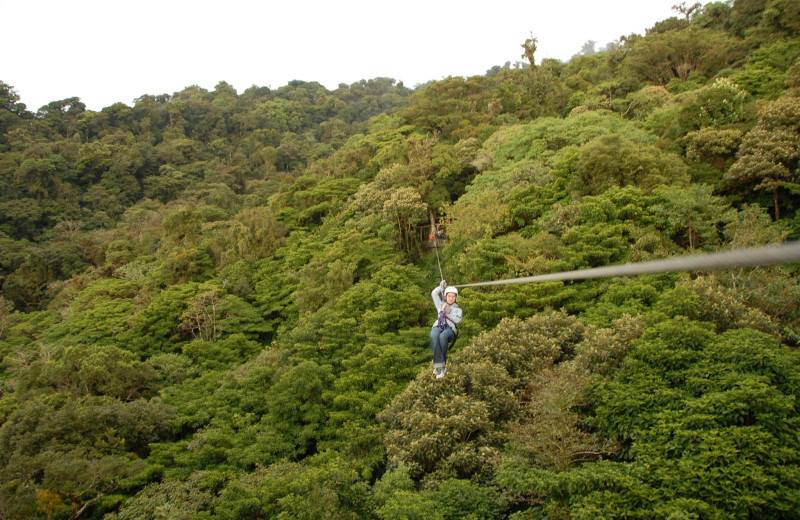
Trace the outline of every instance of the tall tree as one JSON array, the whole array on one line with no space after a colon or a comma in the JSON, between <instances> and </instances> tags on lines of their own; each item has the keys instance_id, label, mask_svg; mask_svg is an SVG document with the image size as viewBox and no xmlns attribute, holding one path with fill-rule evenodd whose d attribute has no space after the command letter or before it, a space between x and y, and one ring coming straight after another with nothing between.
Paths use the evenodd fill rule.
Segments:
<instances>
[{"instance_id":1,"label":"tall tree","mask_svg":"<svg viewBox=\"0 0 800 520\"><path fill-rule=\"evenodd\" d=\"M800 188L800 123L800 98L781 98L764 107L757 125L745 135L738 156L738 160L724 176L730 186L753 188L772 192L776 220L780 218L779 192L784 189L796 194Z\"/></svg>"},{"instance_id":2,"label":"tall tree","mask_svg":"<svg viewBox=\"0 0 800 520\"><path fill-rule=\"evenodd\" d=\"M535 64L534 55L537 47L538 39L533 37L531 33L531 37L525 40L525 42L521 46L523 49L523 53L521 57L525 58L528 62L531 69L535 68Z\"/></svg>"},{"instance_id":3,"label":"tall tree","mask_svg":"<svg viewBox=\"0 0 800 520\"><path fill-rule=\"evenodd\" d=\"M10 130L23 122L26 117L31 115L26 111L26 105L19 102L20 98L13 86L9 85L0 80L0 152L5 151L5 146L9 143L5 134Z\"/></svg>"},{"instance_id":4,"label":"tall tree","mask_svg":"<svg viewBox=\"0 0 800 520\"><path fill-rule=\"evenodd\" d=\"M671 79L686 81L692 72L698 72L706 77L711 77L719 71L731 65L744 56L744 47L740 42L724 33L698 27L688 27L684 29L675 29L660 33L650 33L645 38L638 40L624 62L624 66L642 78L659 85L666 85Z\"/></svg>"}]
</instances>

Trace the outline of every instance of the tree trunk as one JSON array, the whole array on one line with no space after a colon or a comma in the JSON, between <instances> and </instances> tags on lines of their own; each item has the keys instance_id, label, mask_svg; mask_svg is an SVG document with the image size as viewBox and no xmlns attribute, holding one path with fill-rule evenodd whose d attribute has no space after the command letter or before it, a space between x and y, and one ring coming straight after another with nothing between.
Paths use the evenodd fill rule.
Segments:
<instances>
[{"instance_id":1,"label":"tree trunk","mask_svg":"<svg viewBox=\"0 0 800 520\"><path fill-rule=\"evenodd\" d=\"M773 189L773 193L775 212L775 221L778 221L780 218L779 208L778 195L778 188L776 187L774 188Z\"/></svg>"}]
</instances>

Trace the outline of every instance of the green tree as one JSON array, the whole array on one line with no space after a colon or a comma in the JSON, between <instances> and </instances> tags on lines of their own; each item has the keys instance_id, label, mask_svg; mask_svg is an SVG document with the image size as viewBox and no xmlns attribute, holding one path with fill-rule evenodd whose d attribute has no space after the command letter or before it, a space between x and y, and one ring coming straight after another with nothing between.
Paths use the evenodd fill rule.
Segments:
<instances>
[{"instance_id":1,"label":"green tree","mask_svg":"<svg viewBox=\"0 0 800 520\"><path fill-rule=\"evenodd\" d=\"M630 351L619 374L595 390L592 422L602 433L620 441L623 449L616 460L589 463L559 474L510 459L499 470L497 480L505 488L521 494L531 507L528 513L549 517L576 516L732 516L744 514L768 518L782 518L796 507L797 498L783 477L796 471L797 445L788 426L797 420L789 397L797 392L796 372L790 368L795 354L767 334L738 328L716 336L705 324L678 318L652 326Z\"/></svg>"},{"instance_id":2,"label":"green tree","mask_svg":"<svg viewBox=\"0 0 800 520\"><path fill-rule=\"evenodd\" d=\"M774 39L776 35L781 36L790 36L796 33L800 19L800 13L797 8L792 2L784 0L740 0L733 7L731 15L732 28L735 33L744 38L755 48L759 43Z\"/></svg>"},{"instance_id":3,"label":"green tree","mask_svg":"<svg viewBox=\"0 0 800 520\"><path fill-rule=\"evenodd\" d=\"M284 244L285 240L286 229L279 223L270 209L265 207L245 208L231 219L218 226L215 230L212 249L220 265L229 265L241 259L251 262L272 256L276 250Z\"/></svg>"},{"instance_id":4,"label":"green tree","mask_svg":"<svg viewBox=\"0 0 800 520\"><path fill-rule=\"evenodd\" d=\"M586 405L585 399L591 380L589 375L566 365L561 365L557 368L543 370L530 387L530 400L526 405L521 418L510 426L509 437L514 453L524 454L532 465L557 473L565 471L584 462L595 460L613 454L617 447L612 442L586 431L583 418L577 410Z\"/></svg>"},{"instance_id":5,"label":"green tree","mask_svg":"<svg viewBox=\"0 0 800 520\"><path fill-rule=\"evenodd\" d=\"M717 72L734 63L744 55L744 48L740 42L724 33L698 27L688 27L684 29L675 29L663 32L650 33L636 42L624 62L624 67L632 71L640 77L658 85L665 85L674 78L686 81L692 72L698 72L707 78L713 77Z\"/></svg>"},{"instance_id":6,"label":"green tree","mask_svg":"<svg viewBox=\"0 0 800 520\"><path fill-rule=\"evenodd\" d=\"M289 370L278 379L264 397L269 414L261 420L265 424L269 424L287 444L293 446L292 453L296 458L315 454L317 443L322 439L323 427L327 417L327 391L332 383L332 378L328 367L318 365L312 361L304 361Z\"/></svg>"},{"instance_id":7,"label":"green tree","mask_svg":"<svg viewBox=\"0 0 800 520\"><path fill-rule=\"evenodd\" d=\"M39 108L36 114L37 126L42 133L49 138L56 138L60 137L69 138L74 136L78 131L78 121L82 118L85 113L85 104L81 102L78 97L74 97L51 102Z\"/></svg>"},{"instance_id":8,"label":"green tree","mask_svg":"<svg viewBox=\"0 0 800 520\"><path fill-rule=\"evenodd\" d=\"M67 162L63 156L54 155L43 159L29 159L23 162L13 173L14 180L20 187L23 194L38 201L45 199L54 199L58 193L59 178L68 167Z\"/></svg>"},{"instance_id":9,"label":"green tree","mask_svg":"<svg viewBox=\"0 0 800 520\"><path fill-rule=\"evenodd\" d=\"M525 321L515 318L506 319L493 331L483 334L448 363L448 375L443 384L432 377L426 368L379 416L387 424L388 430L385 443L390 467L406 466L412 478L438 482L453 478L488 479L493 472L508 426L521 412L519 400L526 386L539 371L571 356L575 344L581 340L584 327L578 320L561 313L535 316Z\"/></svg>"},{"instance_id":10,"label":"green tree","mask_svg":"<svg viewBox=\"0 0 800 520\"><path fill-rule=\"evenodd\" d=\"M221 518L232 520L245 517L274 518L293 518L307 520L326 518L333 520L354 520L365 516L366 489L360 485L358 476L350 467L347 461L332 456L310 465L287 462L282 462L266 468L259 468L254 473L244 474L229 483L221 494L216 510Z\"/></svg>"},{"instance_id":11,"label":"green tree","mask_svg":"<svg viewBox=\"0 0 800 520\"><path fill-rule=\"evenodd\" d=\"M652 207L653 213L663 222L665 227L673 236L678 234L685 235L690 251L705 244L709 245L719 243L722 226L731 218L729 206L723 199L713 194L713 187L701 184L681 188L664 186L654 191L661 200Z\"/></svg>"},{"instance_id":12,"label":"green tree","mask_svg":"<svg viewBox=\"0 0 800 520\"><path fill-rule=\"evenodd\" d=\"M213 509L215 500L215 492L221 484L222 476L213 472L205 472L195 471L184 480L170 480L162 482L154 482L146 486L134 496L126 499L116 512L106 514L104 518L112 520L157 520L165 516L171 518L187 518L209 512Z\"/></svg>"},{"instance_id":13,"label":"green tree","mask_svg":"<svg viewBox=\"0 0 800 520\"><path fill-rule=\"evenodd\" d=\"M600 194L612 186L622 187L631 185L646 189L653 189L662 184L685 184L688 180L686 168L677 156L658 151L655 147L644 147L633 142L618 134L609 134L598 138L581 147L576 167L578 175L576 184L592 194Z\"/></svg>"},{"instance_id":14,"label":"green tree","mask_svg":"<svg viewBox=\"0 0 800 520\"><path fill-rule=\"evenodd\" d=\"M1 295L0 296L0 340L2 340L5 332L13 322L16 313L14 309L13 303L8 300Z\"/></svg>"},{"instance_id":15,"label":"green tree","mask_svg":"<svg viewBox=\"0 0 800 520\"><path fill-rule=\"evenodd\" d=\"M143 194L147 197L159 200L164 203L174 200L189 183L186 174L170 165L160 165L158 175L149 175L143 179Z\"/></svg>"},{"instance_id":16,"label":"green tree","mask_svg":"<svg viewBox=\"0 0 800 520\"><path fill-rule=\"evenodd\" d=\"M772 100L777 99L786 88L787 72L800 55L800 43L793 41L782 41L769 45L765 45L749 54L744 68L736 73L733 78L737 84L751 94L760 98Z\"/></svg>"},{"instance_id":17,"label":"green tree","mask_svg":"<svg viewBox=\"0 0 800 520\"><path fill-rule=\"evenodd\" d=\"M673 96L666 88L659 86L645 86L644 88L628 94L625 99L625 107L623 116L638 120L644 120L656 109L660 108L672 100Z\"/></svg>"},{"instance_id":18,"label":"green tree","mask_svg":"<svg viewBox=\"0 0 800 520\"><path fill-rule=\"evenodd\" d=\"M416 226L427 218L427 206L416 189L408 187L393 189L389 198L384 202L382 215L385 223L396 225L399 248L408 255L412 255L416 249L416 254L421 254L419 239L416 232Z\"/></svg>"},{"instance_id":19,"label":"green tree","mask_svg":"<svg viewBox=\"0 0 800 520\"><path fill-rule=\"evenodd\" d=\"M416 90L409 98L409 107L399 110L398 115L425 133L441 133L442 138L453 141L474 136L478 136L487 131L496 112L500 107L494 101L494 80L484 77L476 76L471 78L450 77L438 82L434 82Z\"/></svg>"},{"instance_id":20,"label":"green tree","mask_svg":"<svg viewBox=\"0 0 800 520\"><path fill-rule=\"evenodd\" d=\"M100 506L103 498L116 491L145 470L147 464L141 460L147 453L149 443L165 439L170 431L171 409L158 403L139 400L125 403L106 397L91 397L72 399L62 393L50 402L67 401L60 405L49 404L37 399L26 401L0 426L0 443L2 454L0 474L5 484L0 491L0 509L12 516L34 517L38 513L59 518L77 518Z\"/></svg>"},{"instance_id":21,"label":"green tree","mask_svg":"<svg viewBox=\"0 0 800 520\"><path fill-rule=\"evenodd\" d=\"M694 94L692 101L682 108L682 124L684 128L695 129L707 127L725 127L739 123L745 119L745 101L747 93L728 78L719 78L710 85L698 89Z\"/></svg>"},{"instance_id":22,"label":"green tree","mask_svg":"<svg viewBox=\"0 0 800 520\"><path fill-rule=\"evenodd\" d=\"M132 350L148 355L179 350L179 343L184 337L180 328L181 322L181 317L187 309L188 302L197 294L197 284L189 283L187 284L174 284L157 294L148 302L147 306L133 316L132 325L129 333L122 336Z\"/></svg>"},{"instance_id":23,"label":"green tree","mask_svg":"<svg viewBox=\"0 0 800 520\"><path fill-rule=\"evenodd\" d=\"M81 344L96 344L107 345L116 343L118 336L129 329L129 321L134 311L133 298L137 288L136 284L126 281L110 279L100 279L92 282L75 295L72 304L72 313L57 326L51 329L50 337Z\"/></svg>"},{"instance_id":24,"label":"green tree","mask_svg":"<svg viewBox=\"0 0 800 520\"><path fill-rule=\"evenodd\" d=\"M717 1L718 2L710 2L700 7L699 11L695 12L692 17L692 23L701 27L718 30L726 30L730 31L731 27L731 22L732 6L726 3Z\"/></svg>"},{"instance_id":25,"label":"green tree","mask_svg":"<svg viewBox=\"0 0 800 520\"><path fill-rule=\"evenodd\" d=\"M736 129L719 129L711 127L690 132L682 139L686 146L686 157L691 161L701 161L708 162L721 172L725 170L728 162L734 159L743 138L743 131Z\"/></svg>"},{"instance_id":26,"label":"green tree","mask_svg":"<svg viewBox=\"0 0 800 520\"><path fill-rule=\"evenodd\" d=\"M768 190L772 192L775 216L776 220L780 218L779 191L784 188L795 192L800 179L800 148L797 144L800 133L800 98L782 98L769 104L763 108L757 125L745 135L735 163L725 175L725 179L729 185L736 187L753 187L758 190Z\"/></svg>"}]
</instances>

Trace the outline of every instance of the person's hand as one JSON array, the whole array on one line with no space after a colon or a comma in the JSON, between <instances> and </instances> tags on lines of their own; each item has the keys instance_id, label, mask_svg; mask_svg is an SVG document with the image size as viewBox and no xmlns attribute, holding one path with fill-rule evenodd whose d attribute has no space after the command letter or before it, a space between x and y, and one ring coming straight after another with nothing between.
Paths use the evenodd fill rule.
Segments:
<instances>
[{"instance_id":1,"label":"person's hand","mask_svg":"<svg viewBox=\"0 0 800 520\"><path fill-rule=\"evenodd\" d=\"M446 281L444 279L440 282L439 286L443 292L446 289L447 285Z\"/></svg>"},{"instance_id":2,"label":"person's hand","mask_svg":"<svg viewBox=\"0 0 800 520\"><path fill-rule=\"evenodd\" d=\"M443 303L441 309L442 312L446 312L447 303Z\"/></svg>"}]
</instances>

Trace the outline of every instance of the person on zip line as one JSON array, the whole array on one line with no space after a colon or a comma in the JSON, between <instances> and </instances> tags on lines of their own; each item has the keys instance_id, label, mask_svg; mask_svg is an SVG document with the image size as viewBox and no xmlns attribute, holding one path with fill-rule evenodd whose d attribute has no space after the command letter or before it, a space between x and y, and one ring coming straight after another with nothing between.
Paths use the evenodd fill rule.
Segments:
<instances>
[{"instance_id":1,"label":"person on zip line","mask_svg":"<svg viewBox=\"0 0 800 520\"><path fill-rule=\"evenodd\" d=\"M448 286L443 279L439 285L433 289L431 295L438 314L437 320L433 324L429 337L433 356L433 372L437 379L445 378L448 347L454 342L457 336L457 324L461 322L463 314L461 309L456 302L458 297L458 291L456 287ZM441 299L444 292L444 301Z\"/></svg>"}]
</instances>

